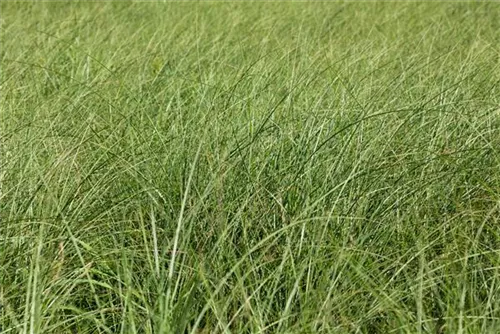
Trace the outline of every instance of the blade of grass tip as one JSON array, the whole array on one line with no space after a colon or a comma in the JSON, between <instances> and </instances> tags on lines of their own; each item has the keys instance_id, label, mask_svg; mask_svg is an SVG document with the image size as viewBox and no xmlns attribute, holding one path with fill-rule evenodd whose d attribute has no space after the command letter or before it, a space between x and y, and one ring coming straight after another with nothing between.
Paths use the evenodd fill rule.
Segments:
<instances>
[{"instance_id":1,"label":"blade of grass tip","mask_svg":"<svg viewBox=\"0 0 500 334\"><path fill-rule=\"evenodd\" d=\"M150 250L148 234L151 232L146 228L146 220L141 210L138 210L138 217L140 224L140 229L142 233L142 240L144 249L149 267L150 272L152 273L156 273L154 262L154 249ZM153 258L152 259L151 254L153 254Z\"/></svg>"},{"instance_id":2,"label":"blade of grass tip","mask_svg":"<svg viewBox=\"0 0 500 334\"><path fill-rule=\"evenodd\" d=\"M38 288L38 280L40 272L40 262L39 262L43 245L43 238L44 224L40 224L40 228L38 238L38 242L36 252L31 262L30 269L31 274L28 283L26 300L25 311L25 319L22 333L28 333L28 318L29 320L29 333L34 334L35 332L34 328L37 324L36 316L40 316L37 311L37 307L39 303L37 300L38 296L37 290Z\"/></svg>"},{"instance_id":3,"label":"blade of grass tip","mask_svg":"<svg viewBox=\"0 0 500 334\"><path fill-rule=\"evenodd\" d=\"M424 278L424 274L425 254L425 250L420 253L419 257L419 261L418 286L416 300L417 325L417 331L419 334L422 333L424 325L424 318L423 320L424 312L423 304ZM423 248L419 240L417 244L418 249Z\"/></svg>"},{"instance_id":4,"label":"blade of grass tip","mask_svg":"<svg viewBox=\"0 0 500 334\"><path fill-rule=\"evenodd\" d=\"M153 245L154 260L155 268L155 272L158 278L160 275L159 257L158 246L157 238L156 225L156 220L155 218L153 206L151 206L151 214L150 212L151 218L151 225L152 229Z\"/></svg>"},{"instance_id":5,"label":"blade of grass tip","mask_svg":"<svg viewBox=\"0 0 500 334\"><path fill-rule=\"evenodd\" d=\"M279 321L277 325L277 332L280 332L281 329L286 320L292 316L291 311L291 307L298 292L300 283L301 283L305 272L305 271L304 267L299 274L298 274L291 292L290 293L287 300L286 305L280 317Z\"/></svg>"},{"instance_id":6,"label":"blade of grass tip","mask_svg":"<svg viewBox=\"0 0 500 334\"><path fill-rule=\"evenodd\" d=\"M37 318L41 316L39 308L40 306L40 302L38 299L38 292L37 294L40 272L40 262L41 252L43 247L44 231L44 224L41 224L38 239L38 244L35 261L35 269L33 274L34 278L33 277L32 297L30 315L30 334L35 334L35 326L38 328L40 324Z\"/></svg>"},{"instance_id":7,"label":"blade of grass tip","mask_svg":"<svg viewBox=\"0 0 500 334\"><path fill-rule=\"evenodd\" d=\"M179 242L180 235L183 225L183 221L184 213L188 197L191 184L195 169L201 150L203 143L203 137L200 141L195 158L192 164L186 187L181 205L178 221L174 238L174 243L170 262L169 267L168 277L169 287L167 291L167 299L170 295L170 283L173 277L176 257L177 250Z\"/></svg>"}]
</instances>

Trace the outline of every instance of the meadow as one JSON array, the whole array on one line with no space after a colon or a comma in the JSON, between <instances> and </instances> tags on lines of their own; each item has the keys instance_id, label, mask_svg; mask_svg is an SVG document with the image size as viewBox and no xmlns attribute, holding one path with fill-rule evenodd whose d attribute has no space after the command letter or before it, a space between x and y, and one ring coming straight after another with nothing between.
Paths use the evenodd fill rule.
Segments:
<instances>
[{"instance_id":1,"label":"meadow","mask_svg":"<svg viewBox=\"0 0 500 334\"><path fill-rule=\"evenodd\" d=\"M164 3L74 2L0 2L0 333L11 333L191 333L500 333L500 2L433 3L429 2L267 2L178 2Z\"/></svg>"}]
</instances>

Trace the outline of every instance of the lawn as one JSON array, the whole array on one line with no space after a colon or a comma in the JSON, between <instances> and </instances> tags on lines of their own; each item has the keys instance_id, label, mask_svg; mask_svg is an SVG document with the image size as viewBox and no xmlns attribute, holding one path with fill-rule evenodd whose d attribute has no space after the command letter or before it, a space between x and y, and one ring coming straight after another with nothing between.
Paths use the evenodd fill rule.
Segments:
<instances>
[{"instance_id":1,"label":"lawn","mask_svg":"<svg viewBox=\"0 0 500 334\"><path fill-rule=\"evenodd\" d=\"M265 333L500 333L500 3L364 2L257 2L83 3L0 2L0 333L148 333L152 334Z\"/></svg>"}]
</instances>

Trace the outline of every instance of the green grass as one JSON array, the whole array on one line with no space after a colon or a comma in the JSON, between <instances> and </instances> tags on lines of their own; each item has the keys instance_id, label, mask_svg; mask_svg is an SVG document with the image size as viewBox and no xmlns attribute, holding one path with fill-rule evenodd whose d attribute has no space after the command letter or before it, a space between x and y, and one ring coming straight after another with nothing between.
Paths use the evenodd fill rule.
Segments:
<instances>
[{"instance_id":1,"label":"green grass","mask_svg":"<svg viewBox=\"0 0 500 334\"><path fill-rule=\"evenodd\" d=\"M1 16L0 325L2 334L6 333L500 333L500 3L134 3L0 3Z\"/></svg>"}]
</instances>

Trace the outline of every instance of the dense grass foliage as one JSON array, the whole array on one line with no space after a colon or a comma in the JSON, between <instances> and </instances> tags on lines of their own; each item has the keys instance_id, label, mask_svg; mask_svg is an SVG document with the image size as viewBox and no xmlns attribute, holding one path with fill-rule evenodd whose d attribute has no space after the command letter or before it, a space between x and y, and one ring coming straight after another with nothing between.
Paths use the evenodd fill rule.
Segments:
<instances>
[{"instance_id":1,"label":"dense grass foliage","mask_svg":"<svg viewBox=\"0 0 500 334\"><path fill-rule=\"evenodd\" d=\"M1 3L1 123L0 326L5 333L500 333L500 3L102 3Z\"/></svg>"}]
</instances>

